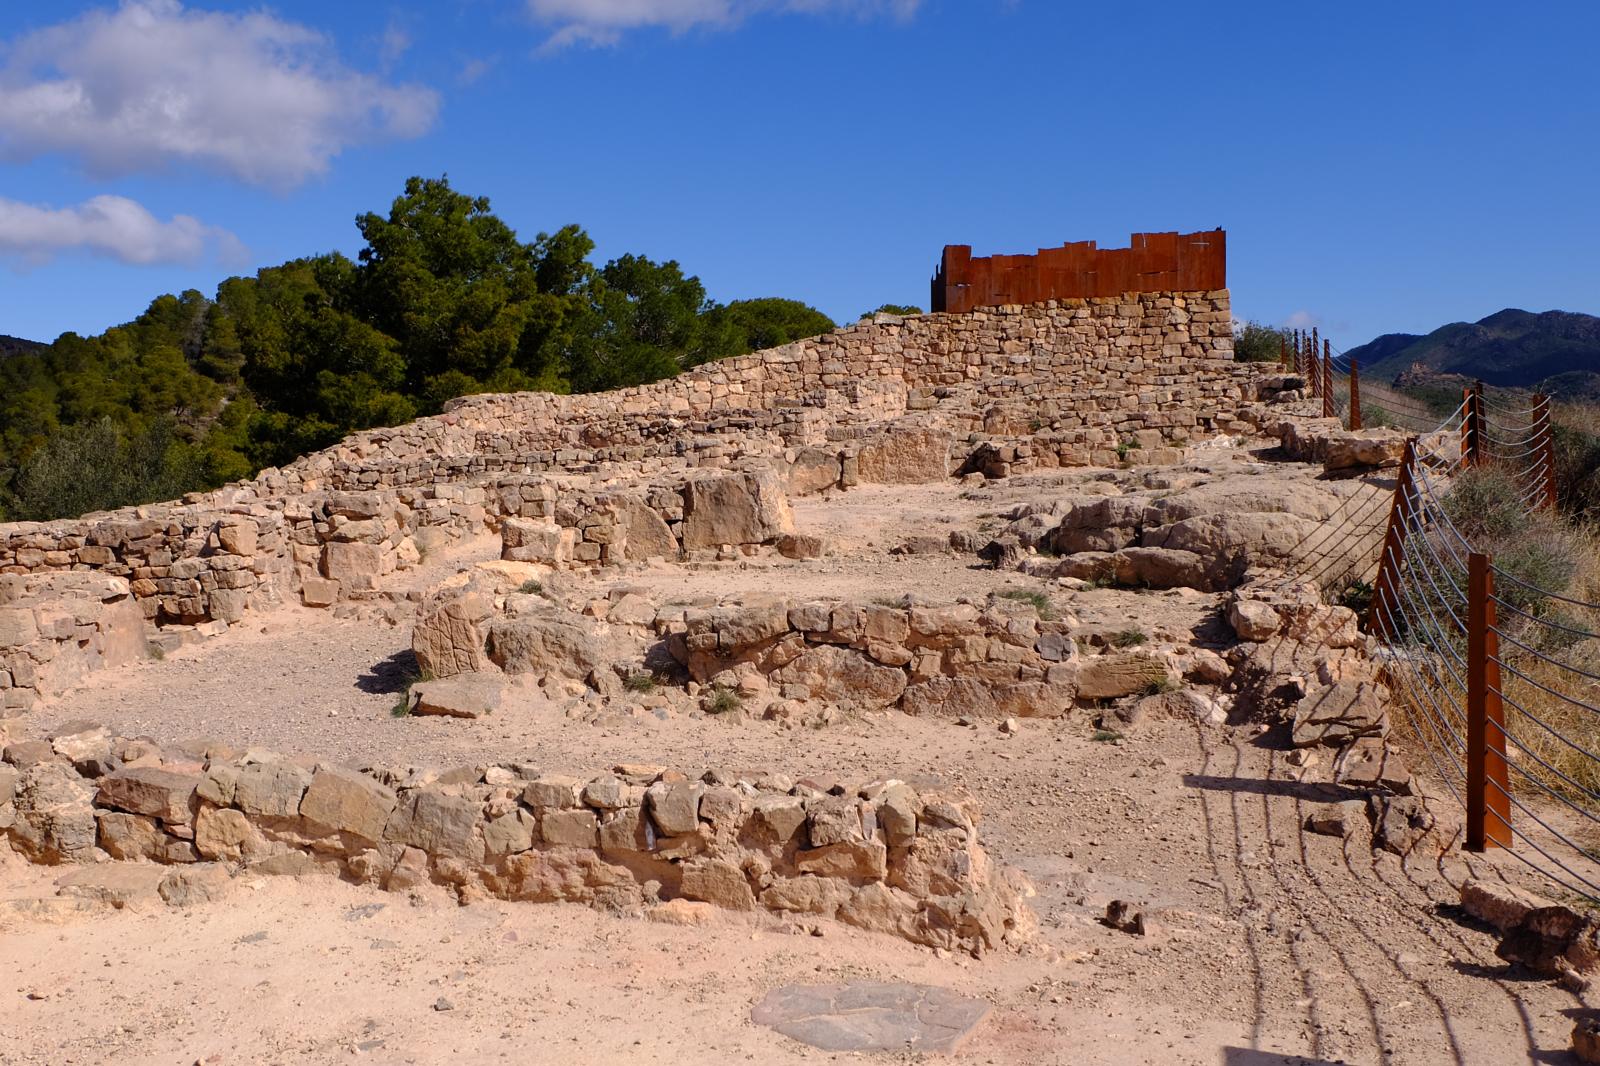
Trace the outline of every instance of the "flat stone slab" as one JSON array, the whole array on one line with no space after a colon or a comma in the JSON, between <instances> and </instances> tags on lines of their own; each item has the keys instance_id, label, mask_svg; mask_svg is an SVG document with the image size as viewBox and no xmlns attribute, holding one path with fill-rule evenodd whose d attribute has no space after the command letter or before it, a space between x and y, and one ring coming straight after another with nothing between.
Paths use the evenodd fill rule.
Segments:
<instances>
[{"instance_id":1,"label":"flat stone slab","mask_svg":"<svg viewBox=\"0 0 1600 1066\"><path fill-rule=\"evenodd\" d=\"M953 1053L992 1009L988 1003L933 986L904 983L857 982L848 984L792 985L774 989L752 1009L751 1020L808 1045L828 1051L875 1051L904 1050L935 1053Z\"/></svg>"}]
</instances>

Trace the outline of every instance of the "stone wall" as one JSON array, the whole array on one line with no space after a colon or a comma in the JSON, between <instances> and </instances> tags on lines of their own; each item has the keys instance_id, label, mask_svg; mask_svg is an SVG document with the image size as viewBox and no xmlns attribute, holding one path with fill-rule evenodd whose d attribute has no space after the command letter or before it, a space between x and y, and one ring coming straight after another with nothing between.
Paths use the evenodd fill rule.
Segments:
<instances>
[{"instance_id":1,"label":"stone wall","mask_svg":"<svg viewBox=\"0 0 1600 1066\"><path fill-rule=\"evenodd\" d=\"M30 575L0 575L0 718L29 710L40 697L54 695L78 683L92 670L134 661L149 655L143 616L125 579L89 573Z\"/></svg>"},{"instance_id":2,"label":"stone wall","mask_svg":"<svg viewBox=\"0 0 1600 1066\"><path fill-rule=\"evenodd\" d=\"M209 862L266 873L325 873L399 892L429 882L451 887L465 903L481 897L587 903L622 912L700 904L744 912L825 917L928 945L976 953L1024 938L1033 922L1023 900L1031 891L1019 873L990 862L978 840L976 803L963 791L886 779L851 788L836 782L708 771L695 779L662 767L624 765L602 774L575 778L519 764L463 768L442 773L407 768L361 771L256 752L173 751L90 727L69 735L9 745L0 768L0 834L36 863L91 863L105 858L179 865Z\"/></svg>"},{"instance_id":3,"label":"stone wall","mask_svg":"<svg viewBox=\"0 0 1600 1066\"><path fill-rule=\"evenodd\" d=\"M416 562L427 530L446 537L498 527L501 517L552 519L569 530L595 530L619 492L644 501L672 528L682 550L693 550L692 517L675 513L674 494L688 502L689 484L705 470L777 470L794 493L874 481L927 481L965 467L995 472L1012 466L1107 465L1230 427L1241 404L1254 400L1257 368L1233 363L1228 293L1150 293L904 318L885 316L777 349L718 362L648 386L580 397L530 393L468 397L451 403L446 413L393 428L366 431L279 470L183 501L58 522L0 524L0 574L93 571L126 578L146 618L160 625L226 624L289 595L319 605L369 593L378 577ZM1006 442L973 444L973 435Z\"/></svg>"}]
</instances>

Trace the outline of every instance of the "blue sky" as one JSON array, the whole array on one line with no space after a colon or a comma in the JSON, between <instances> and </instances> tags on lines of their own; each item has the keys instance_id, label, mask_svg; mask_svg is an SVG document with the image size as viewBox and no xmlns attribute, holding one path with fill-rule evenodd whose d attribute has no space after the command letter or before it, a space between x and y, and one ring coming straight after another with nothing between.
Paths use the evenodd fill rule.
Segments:
<instances>
[{"instance_id":1,"label":"blue sky","mask_svg":"<svg viewBox=\"0 0 1600 1066\"><path fill-rule=\"evenodd\" d=\"M1318 324L1344 347L1390 331L1417 332L1513 306L1600 312L1600 84L1592 74L1600 5L1589 3L1083 3L1066 0L462 0L453 4L109 0L105 2L0 5L0 332L47 340L68 329L88 334L137 315L159 292L214 288L220 278L316 251L359 249L353 216L386 208L408 175L447 173L457 189L484 196L525 238L576 221L597 240L599 261L626 252L676 259L720 300L777 294L807 301L842 321L885 302L927 303L927 281L944 243L971 243L979 255L1089 238L1120 247L1133 230L1227 228L1235 315L1281 324Z\"/></svg>"}]
</instances>

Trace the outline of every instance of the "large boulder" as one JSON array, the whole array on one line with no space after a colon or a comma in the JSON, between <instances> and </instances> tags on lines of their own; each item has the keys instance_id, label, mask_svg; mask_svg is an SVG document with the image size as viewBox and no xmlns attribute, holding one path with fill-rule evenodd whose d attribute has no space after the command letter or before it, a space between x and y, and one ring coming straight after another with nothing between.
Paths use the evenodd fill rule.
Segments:
<instances>
[{"instance_id":1,"label":"large boulder","mask_svg":"<svg viewBox=\"0 0 1600 1066\"><path fill-rule=\"evenodd\" d=\"M873 706L886 706L898 700L905 691L907 680L904 670L878 664L861 652L831 644L811 645L794 660L775 672L771 677L781 684L799 684L808 687L813 697L841 702L851 702Z\"/></svg>"},{"instance_id":2,"label":"large boulder","mask_svg":"<svg viewBox=\"0 0 1600 1066\"><path fill-rule=\"evenodd\" d=\"M437 593L425 601L417 616L413 631L412 648L420 670L434 677L447 677L457 673L489 669L491 664L485 647L489 621L494 613L493 602L488 595L472 589L450 588Z\"/></svg>"},{"instance_id":3,"label":"large boulder","mask_svg":"<svg viewBox=\"0 0 1600 1066\"><path fill-rule=\"evenodd\" d=\"M509 674L533 674L585 680L607 660L602 644L592 629L573 620L552 613L525 616L497 621L489 627L487 644L489 660Z\"/></svg>"},{"instance_id":4,"label":"large boulder","mask_svg":"<svg viewBox=\"0 0 1600 1066\"><path fill-rule=\"evenodd\" d=\"M41 762L22 771L15 785L13 822L10 832L13 845L32 861L48 864L86 862L92 860L97 834L97 825L93 807L94 789L67 766L58 762Z\"/></svg>"},{"instance_id":5,"label":"large boulder","mask_svg":"<svg viewBox=\"0 0 1600 1066\"><path fill-rule=\"evenodd\" d=\"M666 521L641 499L625 498L614 502L616 523L620 537L620 556L627 561L643 561L651 558L676 559L679 553L679 545Z\"/></svg>"},{"instance_id":6,"label":"large boulder","mask_svg":"<svg viewBox=\"0 0 1600 1066\"><path fill-rule=\"evenodd\" d=\"M1324 469L1329 471L1398 466L1403 459L1407 434L1401 431L1380 429L1329 434L1322 449Z\"/></svg>"},{"instance_id":7,"label":"large boulder","mask_svg":"<svg viewBox=\"0 0 1600 1066\"><path fill-rule=\"evenodd\" d=\"M916 484L943 481L950 473L949 453L953 437L949 431L928 427L894 427L884 434L861 445L857 457L857 477L860 482L884 484Z\"/></svg>"},{"instance_id":8,"label":"large boulder","mask_svg":"<svg viewBox=\"0 0 1600 1066\"><path fill-rule=\"evenodd\" d=\"M794 531L793 516L780 479L771 471L764 470L714 477L698 478L688 482L683 489L685 512L683 531L683 547L686 551L732 545L762 544Z\"/></svg>"}]
</instances>

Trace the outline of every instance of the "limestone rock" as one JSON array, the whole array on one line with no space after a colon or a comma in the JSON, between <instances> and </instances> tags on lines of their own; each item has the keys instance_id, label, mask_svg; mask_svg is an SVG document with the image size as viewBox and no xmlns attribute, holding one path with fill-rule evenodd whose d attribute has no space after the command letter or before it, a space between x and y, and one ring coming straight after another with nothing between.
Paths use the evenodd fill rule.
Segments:
<instances>
[{"instance_id":1,"label":"limestone rock","mask_svg":"<svg viewBox=\"0 0 1600 1066\"><path fill-rule=\"evenodd\" d=\"M40 763L24 769L18 777L15 788L13 823L10 829L12 844L34 862L56 864L88 861L93 854L98 829L92 806L93 788L61 763Z\"/></svg>"},{"instance_id":2,"label":"limestone rock","mask_svg":"<svg viewBox=\"0 0 1600 1066\"><path fill-rule=\"evenodd\" d=\"M857 476L862 483L889 484L918 484L944 481L950 474L950 452L953 436L949 431L928 427L896 426L882 436L864 443L857 454Z\"/></svg>"},{"instance_id":3,"label":"limestone rock","mask_svg":"<svg viewBox=\"0 0 1600 1066\"><path fill-rule=\"evenodd\" d=\"M386 823L397 802L395 792L369 776L339 767L325 766L316 771L300 802L299 812L309 823L333 832L346 833L370 842L382 840Z\"/></svg>"},{"instance_id":4,"label":"limestone rock","mask_svg":"<svg viewBox=\"0 0 1600 1066\"><path fill-rule=\"evenodd\" d=\"M1270 604L1257 600L1236 598L1229 605L1227 618L1230 625L1240 640L1259 642L1268 640L1278 633L1282 621L1276 609Z\"/></svg>"},{"instance_id":5,"label":"limestone rock","mask_svg":"<svg viewBox=\"0 0 1600 1066\"><path fill-rule=\"evenodd\" d=\"M764 471L691 479L684 487L683 549L687 551L730 545L762 544L794 531L793 516L781 484L771 471Z\"/></svg>"},{"instance_id":6,"label":"limestone rock","mask_svg":"<svg viewBox=\"0 0 1600 1066\"><path fill-rule=\"evenodd\" d=\"M947 1055L956 1052L990 1011L989 1004L933 986L864 982L840 985L786 986L772 990L752 1010L751 1019L802 1043L830 1052L888 1052L917 1055Z\"/></svg>"},{"instance_id":7,"label":"limestone rock","mask_svg":"<svg viewBox=\"0 0 1600 1066\"><path fill-rule=\"evenodd\" d=\"M480 673L460 673L449 677L415 683L410 690L410 711L414 714L424 716L432 715L474 719L493 713L499 709L503 700L504 680L502 675Z\"/></svg>"},{"instance_id":8,"label":"limestone rock","mask_svg":"<svg viewBox=\"0 0 1600 1066\"><path fill-rule=\"evenodd\" d=\"M227 866L217 863L203 863L175 869L165 875L157 886L158 895L171 907L188 907L225 898L233 888L232 874Z\"/></svg>"},{"instance_id":9,"label":"limestone rock","mask_svg":"<svg viewBox=\"0 0 1600 1066\"><path fill-rule=\"evenodd\" d=\"M485 646L488 622L493 614L493 604L488 596L473 590L450 589L430 597L419 610L413 632L412 648L420 669L436 678L445 677L464 672L487 670L491 665Z\"/></svg>"},{"instance_id":10,"label":"limestone rock","mask_svg":"<svg viewBox=\"0 0 1600 1066\"><path fill-rule=\"evenodd\" d=\"M1141 650L1086 657L1080 662L1077 677L1077 698L1084 700L1113 699L1146 692L1176 683L1170 665L1161 657Z\"/></svg>"},{"instance_id":11,"label":"limestone rock","mask_svg":"<svg viewBox=\"0 0 1600 1066\"><path fill-rule=\"evenodd\" d=\"M182 774L154 767L137 767L116 772L100 779L97 800L101 805L137 814L149 815L169 824L186 824L191 822L199 779L198 775Z\"/></svg>"},{"instance_id":12,"label":"limestone rock","mask_svg":"<svg viewBox=\"0 0 1600 1066\"><path fill-rule=\"evenodd\" d=\"M1329 433L1323 446L1323 467L1329 471L1398 466L1403 457L1407 435L1404 431L1381 429Z\"/></svg>"},{"instance_id":13,"label":"limestone rock","mask_svg":"<svg viewBox=\"0 0 1600 1066\"><path fill-rule=\"evenodd\" d=\"M772 679L782 684L804 684L815 698L884 707L897 701L906 690L907 679L904 671L876 663L860 652L830 644L810 645L794 660L772 674Z\"/></svg>"},{"instance_id":14,"label":"limestone rock","mask_svg":"<svg viewBox=\"0 0 1600 1066\"><path fill-rule=\"evenodd\" d=\"M1463 882L1460 891L1461 906L1468 914L1504 932L1520 924L1531 911L1556 906L1553 901L1503 882L1472 878Z\"/></svg>"},{"instance_id":15,"label":"limestone rock","mask_svg":"<svg viewBox=\"0 0 1600 1066\"><path fill-rule=\"evenodd\" d=\"M553 612L496 621L489 628L487 640L490 660L508 674L533 674L543 677L555 676L583 680L605 663L604 649L592 629Z\"/></svg>"},{"instance_id":16,"label":"limestone rock","mask_svg":"<svg viewBox=\"0 0 1600 1066\"><path fill-rule=\"evenodd\" d=\"M1317 745L1338 746L1362 737L1387 735L1388 726L1384 692L1374 682L1342 680L1333 684L1318 684L1312 687L1296 706L1291 742L1298 747Z\"/></svg>"}]
</instances>

